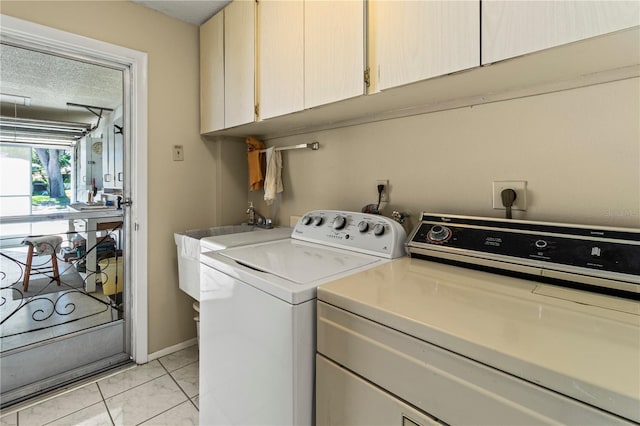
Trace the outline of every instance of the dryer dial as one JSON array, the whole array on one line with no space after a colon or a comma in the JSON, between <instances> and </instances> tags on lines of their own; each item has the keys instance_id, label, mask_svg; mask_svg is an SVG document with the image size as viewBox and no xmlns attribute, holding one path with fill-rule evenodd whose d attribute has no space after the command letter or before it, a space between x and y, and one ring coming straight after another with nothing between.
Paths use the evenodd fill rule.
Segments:
<instances>
[{"instance_id":1,"label":"dryer dial","mask_svg":"<svg viewBox=\"0 0 640 426\"><path fill-rule=\"evenodd\" d=\"M436 242L443 242L449 239L451 235L451 230L444 226L438 225L434 225L430 230L427 236L429 241Z\"/></svg>"}]
</instances>

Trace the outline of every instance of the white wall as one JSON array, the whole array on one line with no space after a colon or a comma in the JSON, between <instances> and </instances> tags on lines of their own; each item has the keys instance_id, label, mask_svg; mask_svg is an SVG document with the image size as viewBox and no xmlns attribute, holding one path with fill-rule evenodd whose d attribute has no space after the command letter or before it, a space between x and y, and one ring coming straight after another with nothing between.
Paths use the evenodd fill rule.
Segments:
<instances>
[{"instance_id":1,"label":"white wall","mask_svg":"<svg viewBox=\"0 0 640 426\"><path fill-rule=\"evenodd\" d=\"M528 209L524 214L514 211L514 218L605 225L640 227L640 80L636 78L583 88L363 125L267 141L269 145L281 146L316 140L322 145L319 151L296 150L283 153L284 163L283 175L285 191L277 211L258 203L259 210L276 215L282 224L288 224L289 216L320 208L358 210L365 205L376 201L376 179L389 179L391 203L383 210L386 216L393 210L410 211L414 222L421 211L501 217L505 212L492 209L492 180L528 180ZM259 201L263 194L249 193L250 200Z\"/></svg>"}]
</instances>

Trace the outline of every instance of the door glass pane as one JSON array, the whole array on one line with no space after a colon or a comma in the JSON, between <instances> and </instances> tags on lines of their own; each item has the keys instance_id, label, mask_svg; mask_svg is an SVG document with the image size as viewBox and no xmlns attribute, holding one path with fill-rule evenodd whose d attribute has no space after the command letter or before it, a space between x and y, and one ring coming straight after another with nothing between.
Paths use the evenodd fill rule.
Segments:
<instances>
[{"instance_id":1,"label":"door glass pane","mask_svg":"<svg viewBox=\"0 0 640 426\"><path fill-rule=\"evenodd\" d=\"M1 350L6 351L120 319L123 315L121 304L124 284L121 242L121 217L94 218L33 223L34 228L40 232L23 235L11 242L3 237L3 247L0 251L0 267L2 282L0 289L3 302L0 307L1 317ZM54 232L41 232L47 229Z\"/></svg>"}]
</instances>

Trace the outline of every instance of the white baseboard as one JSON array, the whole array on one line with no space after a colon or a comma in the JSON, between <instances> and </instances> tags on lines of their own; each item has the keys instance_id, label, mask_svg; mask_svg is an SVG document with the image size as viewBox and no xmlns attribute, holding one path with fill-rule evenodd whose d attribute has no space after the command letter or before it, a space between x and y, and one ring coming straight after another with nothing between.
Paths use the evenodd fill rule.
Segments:
<instances>
[{"instance_id":1,"label":"white baseboard","mask_svg":"<svg viewBox=\"0 0 640 426\"><path fill-rule=\"evenodd\" d=\"M197 338L193 338L178 344L171 346L150 354L148 354L148 362L162 357L178 351L197 344Z\"/></svg>"}]
</instances>

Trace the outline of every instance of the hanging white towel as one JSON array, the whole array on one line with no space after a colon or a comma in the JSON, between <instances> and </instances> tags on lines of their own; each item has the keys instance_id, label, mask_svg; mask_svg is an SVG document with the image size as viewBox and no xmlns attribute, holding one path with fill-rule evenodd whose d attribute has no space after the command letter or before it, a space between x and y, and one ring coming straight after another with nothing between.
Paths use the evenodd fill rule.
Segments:
<instances>
[{"instance_id":1,"label":"hanging white towel","mask_svg":"<svg viewBox=\"0 0 640 426\"><path fill-rule=\"evenodd\" d=\"M283 190L281 175L282 163L282 158L280 152L271 147L266 150L266 159L267 164L265 176L264 187L265 194L264 199L267 205L271 205L275 199L277 193L281 193Z\"/></svg>"}]
</instances>

